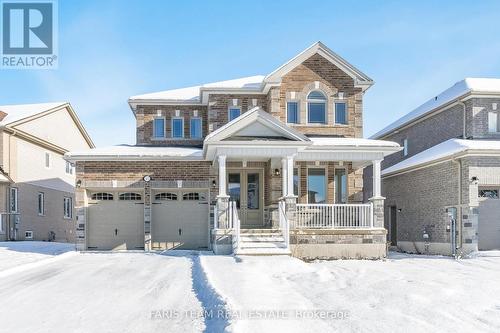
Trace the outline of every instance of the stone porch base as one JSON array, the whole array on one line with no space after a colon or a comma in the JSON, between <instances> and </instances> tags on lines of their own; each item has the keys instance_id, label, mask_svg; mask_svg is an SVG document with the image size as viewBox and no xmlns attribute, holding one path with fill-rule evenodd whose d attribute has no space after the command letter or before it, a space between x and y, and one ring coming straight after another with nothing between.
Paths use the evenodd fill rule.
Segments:
<instances>
[{"instance_id":1,"label":"stone porch base","mask_svg":"<svg viewBox=\"0 0 500 333\"><path fill-rule=\"evenodd\" d=\"M327 260L336 259L377 259L386 258L387 254L386 229L361 229L339 230L320 230L316 229L294 230L290 230L290 249L293 256L303 260L308 260L323 259ZM232 254L232 236L230 230L222 230L212 231L211 237L213 253L220 255L227 255Z\"/></svg>"},{"instance_id":2,"label":"stone porch base","mask_svg":"<svg viewBox=\"0 0 500 333\"><path fill-rule=\"evenodd\" d=\"M297 230L292 230L290 236L290 245L292 256L305 260L324 259L328 260L335 259L379 259L387 257L386 230L382 228L378 229L361 229L339 230L319 230L315 229Z\"/></svg>"}]
</instances>

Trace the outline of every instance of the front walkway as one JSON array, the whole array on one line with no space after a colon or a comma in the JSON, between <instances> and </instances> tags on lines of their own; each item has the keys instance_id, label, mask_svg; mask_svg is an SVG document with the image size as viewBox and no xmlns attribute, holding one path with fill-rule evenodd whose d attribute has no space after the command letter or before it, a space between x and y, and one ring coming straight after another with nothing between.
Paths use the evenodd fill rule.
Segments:
<instances>
[{"instance_id":1,"label":"front walkway","mask_svg":"<svg viewBox=\"0 0 500 333\"><path fill-rule=\"evenodd\" d=\"M500 252L486 252L473 259L457 261L446 257L408 255L391 253L389 259L376 261L356 260L321 261L308 263L289 257L250 257L216 256L211 254L186 251L170 251L163 254L129 253L77 253L60 255L59 261L44 258L35 266L22 260L23 256L32 257L40 249L24 246L19 242L9 250L0 251L0 262L6 256L12 259L11 273L0 277L0 307L2 311L2 330L10 332L65 332L69 331L136 332L172 331L189 332L220 332L223 328L235 332L277 332L330 331L334 330L372 332L407 331L500 332Z\"/></svg>"}]
</instances>

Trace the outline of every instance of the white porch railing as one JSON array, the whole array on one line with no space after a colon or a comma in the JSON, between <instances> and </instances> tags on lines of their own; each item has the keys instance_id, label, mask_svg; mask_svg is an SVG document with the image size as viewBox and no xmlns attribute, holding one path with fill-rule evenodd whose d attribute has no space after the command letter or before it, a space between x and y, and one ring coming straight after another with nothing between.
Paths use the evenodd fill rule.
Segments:
<instances>
[{"instance_id":1,"label":"white porch railing","mask_svg":"<svg viewBox=\"0 0 500 333\"><path fill-rule=\"evenodd\" d=\"M289 249L290 238L290 234L289 229L290 229L289 222L286 215L286 205L284 201L280 201L279 204L279 227L282 232L284 240L286 245L286 249Z\"/></svg>"},{"instance_id":2,"label":"white porch railing","mask_svg":"<svg viewBox=\"0 0 500 333\"><path fill-rule=\"evenodd\" d=\"M296 219L295 228L303 229L308 228L333 229L373 228L373 208L372 204L297 204Z\"/></svg>"},{"instance_id":3,"label":"white porch railing","mask_svg":"<svg viewBox=\"0 0 500 333\"><path fill-rule=\"evenodd\" d=\"M228 217L229 223L232 227L234 230L232 237L232 241L233 253L235 253L239 250L240 246L240 221L238 213L237 206L235 201L230 201L229 206L228 213Z\"/></svg>"}]
</instances>

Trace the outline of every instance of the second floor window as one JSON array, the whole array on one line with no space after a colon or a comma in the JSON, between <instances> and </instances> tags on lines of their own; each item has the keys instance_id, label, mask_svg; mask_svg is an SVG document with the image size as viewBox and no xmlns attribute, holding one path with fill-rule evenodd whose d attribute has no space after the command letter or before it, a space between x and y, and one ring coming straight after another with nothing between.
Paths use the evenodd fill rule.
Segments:
<instances>
[{"instance_id":1,"label":"second floor window","mask_svg":"<svg viewBox=\"0 0 500 333\"><path fill-rule=\"evenodd\" d=\"M45 166L46 168L50 168L51 164L51 158L50 153L46 152L45 155Z\"/></svg>"},{"instance_id":2,"label":"second floor window","mask_svg":"<svg viewBox=\"0 0 500 333\"><path fill-rule=\"evenodd\" d=\"M288 102L287 105L287 123L298 123L298 102Z\"/></svg>"},{"instance_id":3,"label":"second floor window","mask_svg":"<svg viewBox=\"0 0 500 333\"><path fill-rule=\"evenodd\" d=\"M45 212L44 207L44 194L43 192L39 192L38 195L38 214L39 216L43 216Z\"/></svg>"},{"instance_id":4,"label":"second floor window","mask_svg":"<svg viewBox=\"0 0 500 333\"><path fill-rule=\"evenodd\" d=\"M202 137L202 133L201 118L191 118L190 123L190 137L198 139Z\"/></svg>"},{"instance_id":5,"label":"second floor window","mask_svg":"<svg viewBox=\"0 0 500 333\"><path fill-rule=\"evenodd\" d=\"M346 103L344 102L336 102L335 105L335 123L337 124L341 124L346 125L347 123L347 112Z\"/></svg>"},{"instance_id":6,"label":"second floor window","mask_svg":"<svg viewBox=\"0 0 500 333\"><path fill-rule=\"evenodd\" d=\"M319 123L326 124L326 97L322 92L318 91L313 91L307 96L308 112L308 123Z\"/></svg>"},{"instance_id":7,"label":"second floor window","mask_svg":"<svg viewBox=\"0 0 500 333\"><path fill-rule=\"evenodd\" d=\"M164 138L165 136L165 119L163 118L155 118L154 121L154 130L153 128L155 138Z\"/></svg>"},{"instance_id":8,"label":"second floor window","mask_svg":"<svg viewBox=\"0 0 500 333\"><path fill-rule=\"evenodd\" d=\"M173 119L172 120L172 137L175 138L183 138L184 134L184 128L183 130L184 124L184 122L182 118L175 118Z\"/></svg>"},{"instance_id":9,"label":"second floor window","mask_svg":"<svg viewBox=\"0 0 500 333\"><path fill-rule=\"evenodd\" d=\"M229 111L229 121L231 121L235 119L240 116L241 112L242 111L238 108L230 108Z\"/></svg>"},{"instance_id":10,"label":"second floor window","mask_svg":"<svg viewBox=\"0 0 500 333\"><path fill-rule=\"evenodd\" d=\"M489 112L488 115L488 129L490 133L496 133L500 132L500 124L499 119L500 113L496 112Z\"/></svg>"}]
</instances>

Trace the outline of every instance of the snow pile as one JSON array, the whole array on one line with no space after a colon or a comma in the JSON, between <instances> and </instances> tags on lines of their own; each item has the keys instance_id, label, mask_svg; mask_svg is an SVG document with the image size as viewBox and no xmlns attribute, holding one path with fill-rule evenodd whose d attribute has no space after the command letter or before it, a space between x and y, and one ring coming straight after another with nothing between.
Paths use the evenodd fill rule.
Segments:
<instances>
[{"instance_id":1,"label":"snow pile","mask_svg":"<svg viewBox=\"0 0 500 333\"><path fill-rule=\"evenodd\" d=\"M11 242L0 242L0 275L15 268L18 268L24 265L31 264L47 259L53 258L58 255L75 250L75 245L70 243L45 242L35 241L13 241Z\"/></svg>"},{"instance_id":2,"label":"snow pile","mask_svg":"<svg viewBox=\"0 0 500 333\"><path fill-rule=\"evenodd\" d=\"M500 93L500 79L488 78L467 78L458 82L454 85L407 114L373 135L369 138L375 139L379 138L400 127L418 118L427 114L435 109L445 105L466 94L471 92L482 93Z\"/></svg>"},{"instance_id":3,"label":"snow pile","mask_svg":"<svg viewBox=\"0 0 500 333\"><path fill-rule=\"evenodd\" d=\"M470 150L483 151L500 151L500 141L486 140L474 140L454 139L450 139L419 153L383 170L381 175L385 175L415 167L442 159L463 152Z\"/></svg>"},{"instance_id":4,"label":"snow pile","mask_svg":"<svg viewBox=\"0 0 500 333\"><path fill-rule=\"evenodd\" d=\"M233 318L230 329L239 332L303 332L350 331L373 332L416 331L466 332L479 331L500 331L500 301L497 296L500 292L500 256L486 256L460 261L445 257L392 254L387 261L342 260L334 261L320 261L308 264L296 259L287 257L242 257L240 261L230 257L218 256L202 257L203 266L211 283L233 311L262 314L264 310L286 310L293 315L287 319L261 319ZM306 319L302 316L311 314L326 315L336 313L337 317Z\"/></svg>"}]
</instances>

